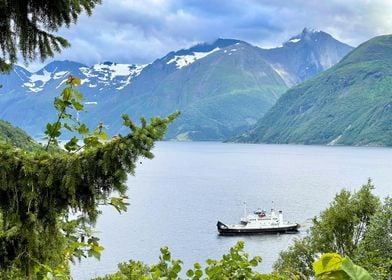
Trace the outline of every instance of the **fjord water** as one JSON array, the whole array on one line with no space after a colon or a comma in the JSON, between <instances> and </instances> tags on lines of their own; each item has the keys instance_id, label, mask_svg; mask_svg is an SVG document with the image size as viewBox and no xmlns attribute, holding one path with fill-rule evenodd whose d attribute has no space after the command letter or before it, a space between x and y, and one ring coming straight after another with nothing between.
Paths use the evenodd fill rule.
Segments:
<instances>
[{"instance_id":1,"label":"fjord water","mask_svg":"<svg viewBox=\"0 0 392 280\"><path fill-rule=\"evenodd\" d=\"M279 252L289 246L295 238L305 236L310 224L310 219L326 208L337 192L343 188L355 191L371 177L376 187L374 193L383 198L391 194L392 171L392 149L387 148L275 145L230 144L209 142L159 142L154 150L155 158L152 160L142 159L136 170L136 176L128 179L130 204L127 212L120 215L110 207L103 208L103 215L98 219L97 228L102 244L105 248L100 261L87 259L73 267L72 272L74 279L87 279L116 271L116 264L130 259L141 260L147 263L157 263L160 247L168 245L174 258L181 258L184 262L184 272L196 262L203 262L208 258L219 258L240 239L245 241L246 251L253 255L259 255L264 258L259 270L269 272ZM299 234L222 237L217 235L216 224L218 219L226 223L237 223L242 215L245 200L249 209L266 208L282 209L286 220L299 222L302 226Z\"/></svg>"}]
</instances>

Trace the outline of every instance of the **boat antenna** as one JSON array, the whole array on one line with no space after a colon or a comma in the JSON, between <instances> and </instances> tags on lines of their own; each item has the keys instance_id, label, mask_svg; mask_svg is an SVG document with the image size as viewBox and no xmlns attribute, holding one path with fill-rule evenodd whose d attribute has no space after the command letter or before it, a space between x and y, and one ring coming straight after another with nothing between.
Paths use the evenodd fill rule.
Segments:
<instances>
[{"instance_id":1,"label":"boat antenna","mask_svg":"<svg viewBox=\"0 0 392 280\"><path fill-rule=\"evenodd\" d=\"M243 202L244 206L244 216L246 219L247 215L247 205L246 201Z\"/></svg>"}]
</instances>

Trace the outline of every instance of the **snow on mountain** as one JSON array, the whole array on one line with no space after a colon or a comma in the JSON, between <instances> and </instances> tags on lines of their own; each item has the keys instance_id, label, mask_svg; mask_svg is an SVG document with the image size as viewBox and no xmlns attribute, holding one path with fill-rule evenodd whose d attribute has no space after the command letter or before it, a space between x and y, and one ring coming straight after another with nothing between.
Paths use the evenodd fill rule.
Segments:
<instances>
[{"instance_id":1,"label":"snow on mountain","mask_svg":"<svg viewBox=\"0 0 392 280\"><path fill-rule=\"evenodd\" d=\"M179 69L183 67L187 66L193 63L197 60L205 57L212 53L213 53L220 50L220 48L218 47L208 52L192 52L191 54L183 55L176 55L165 64L167 64L176 63L176 68Z\"/></svg>"},{"instance_id":2,"label":"snow on mountain","mask_svg":"<svg viewBox=\"0 0 392 280\"><path fill-rule=\"evenodd\" d=\"M82 86L78 89L85 95L84 103L89 114L80 116L91 127L96 126L97 121L103 120L111 126L111 133L123 132L119 119L122 113L129 113L130 117L165 115L180 109L184 114L167 134L169 138L201 140L223 140L255 123L288 87L295 85L319 73L334 64L350 51L351 47L339 42L327 33L304 29L301 33L291 38L279 48L263 49L238 40L230 39L219 39L213 42L198 44L194 46L171 52L147 65L140 65L105 62L89 66L74 61L53 61L37 72L32 73L17 65L8 75L0 75L0 84L3 86L0 91L0 117L10 121L23 128L33 135L39 135L46 122L46 114L53 111L53 98L59 94L64 87L69 75L81 78Z\"/></svg>"},{"instance_id":3,"label":"snow on mountain","mask_svg":"<svg viewBox=\"0 0 392 280\"><path fill-rule=\"evenodd\" d=\"M314 41L317 42L317 36L322 35L321 33L323 33L322 31L310 28L304 28L302 32L299 34L290 38L290 39L283 44L284 45L286 45L292 43L298 43L302 41L310 41L308 40L314 38Z\"/></svg>"},{"instance_id":4,"label":"snow on mountain","mask_svg":"<svg viewBox=\"0 0 392 280\"><path fill-rule=\"evenodd\" d=\"M102 90L107 87L121 90L128 86L135 77L139 76L142 71L147 65L121 64L106 62L98 64L88 67L80 63L69 61L54 61L35 73L31 73L26 70L22 71L23 67L16 68L15 73L19 78L21 87L27 90L27 92L37 93L43 91L46 87L51 85L57 89L64 85L69 75L73 75L80 78L82 85L98 90Z\"/></svg>"},{"instance_id":5,"label":"snow on mountain","mask_svg":"<svg viewBox=\"0 0 392 280\"><path fill-rule=\"evenodd\" d=\"M188 66L196 61L201 59L213 53L221 50L230 46L241 43L243 41L232 39L222 39L220 38L211 43L204 43L198 44L192 47L187 49L183 49L175 52L171 52L161 59L167 65L174 65L176 70Z\"/></svg>"},{"instance_id":6,"label":"snow on mountain","mask_svg":"<svg viewBox=\"0 0 392 280\"><path fill-rule=\"evenodd\" d=\"M105 62L100 64L96 64L91 67L80 67L79 69L86 78L81 80L91 88L100 87L99 91L102 90L102 87L111 86L115 87L117 90L121 90L131 83L131 80L136 77L139 76L142 71L148 64L141 65L127 64L120 64L109 62Z\"/></svg>"},{"instance_id":7,"label":"snow on mountain","mask_svg":"<svg viewBox=\"0 0 392 280\"><path fill-rule=\"evenodd\" d=\"M95 94L100 91L107 92L116 92L127 89L137 79L137 92L146 92L153 91L162 81L166 76L192 64L212 54L222 52L229 56L234 55L239 56L246 42L232 39L218 39L214 42L198 44L189 48L171 52L150 64L141 65L106 62L88 66L72 61L53 61L37 72L31 73L21 67L16 67L13 72L13 79L4 77L3 90L15 90L15 85L27 93L45 93L63 87L69 75L73 75L81 79L83 89ZM271 49L260 49L261 55L266 59L285 82L290 86L294 85L323 70L332 66L352 48L337 41L327 33L309 28L305 28L301 33L292 37L279 48ZM139 77L143 71L143 76Z\"/></svg>"},{"instance_id":8,"label":"snow on mountain","mask_svg":"<svg viewBox=\"0 0 392 280\"><path fill-rule=\"evenodd\" d=\"M286 42L296 43L302 40L299 38L293 38L289 40Z\"/></svg>"},{"instance_id":9,"label":"snow on mountain","mask_svg":"<svg viewBox=\"0 0 392 280\"><path fill-rule=\"evenodd\" d=\"M41 74L37 73L32 74L30 77L28 82L23 83L23 86L29 88L30 91L35 92L39 92L43 90L45 85L51 78L51 73L45 70L43 70L43 71Z\"/></svg>"},{"instance_id":10,"label":"snow on mountain","mask_svg":"<svg viewBox=\"0 0 392 280\"><path fill-rule=\"evenodd\" d=\"M54 79L58 79L63 78L68 74L70 73L67 71L61 71L59 72L54 73L53 78Z\"/></svg>"}]
</instances>

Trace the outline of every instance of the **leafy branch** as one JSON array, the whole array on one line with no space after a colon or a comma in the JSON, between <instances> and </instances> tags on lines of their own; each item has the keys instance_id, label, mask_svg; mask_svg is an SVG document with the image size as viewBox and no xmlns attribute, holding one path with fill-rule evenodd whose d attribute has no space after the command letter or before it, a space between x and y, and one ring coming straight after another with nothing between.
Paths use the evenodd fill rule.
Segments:
<instances>
[{"instance_id":1,"label":"leafy branch","mask_svg":"<svg viewBox=\"0 0 392 280\"><path fill-rule=\"evenodd\" d=\"M47 125L47 151L54 145L58 146L62 128L82 135L84 146L79 145L76 135L63 146L67 152L62 152L58 149L51 153L39 149L29 152L0 143L0 276L16 275L11 279L45 279L44 275L70 274L68 262L76 258L89 256L98 257L103 248L91 230L100 212L99 205L103 202L114 207L120 212L127 210L126 183L128 174L133 174L139 157L154 158L151 150L154 146L155 141L162 139L169 125L179 114L175 113L165 118L152 118L149 123L143 118L139 127L127 115L123 116L124 124L130 131L126 136L119 135L108 141L102 122L91 134L87 127L72 115L70 111L79 112L83 110L82 100L84 96L74 88L80 84L80 80L71 76L67 79L67 85L59 97L55 99L54 105L57 111L56 121ZM68 222L67 218L70 213L76 214L81 217ZM110 197L113 192L118 193L120 197Z\"/></svg>"}]
</instances>

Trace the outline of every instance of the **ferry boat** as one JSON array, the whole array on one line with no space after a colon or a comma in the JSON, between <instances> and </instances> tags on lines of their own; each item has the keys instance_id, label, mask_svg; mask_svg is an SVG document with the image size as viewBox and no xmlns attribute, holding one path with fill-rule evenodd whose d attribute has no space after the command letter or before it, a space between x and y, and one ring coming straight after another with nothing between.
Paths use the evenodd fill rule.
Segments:
<instances>
[{"instance_id":1,"label":"ferry boat","mask_svg":"<svg viewBox=\"0 0 392 280\"><path fill-rule=\"evenodd\" d=\"M217 228L220 235L235 235L258 234L288 233L294 233L298 232L299 224L287 222L283 220L283 214L280 210L277 215L273 208L268 215L264 210L259 209L248 215L245 207L245 216L241 219L240 224L225 224L219 221L217 223Z\"/></svg>"}]
</instances>

